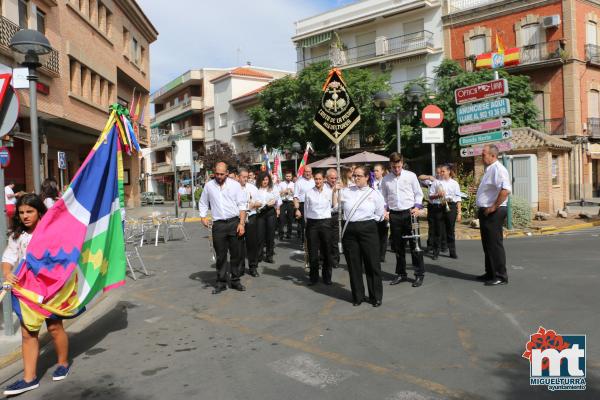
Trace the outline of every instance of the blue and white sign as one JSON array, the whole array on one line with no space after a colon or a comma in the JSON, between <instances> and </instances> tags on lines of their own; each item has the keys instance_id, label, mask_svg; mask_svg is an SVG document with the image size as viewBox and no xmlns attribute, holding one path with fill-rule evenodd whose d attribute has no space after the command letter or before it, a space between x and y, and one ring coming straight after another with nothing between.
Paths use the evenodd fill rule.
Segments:
<instances>
[{"instance_id":1,"label":"blue and white sign","mask_svg":"<svg viewBox=\"0 0 600 400\"><path fill-rule=\"evenodd\" d=\"M5 168L7 168L10 164L10 159L11 161L9 149L6 147L0 147L0 167L4 169Z\"/></svg>"},{"instance_id":2,"label":"blue and white sign","mask_svg":"<svg viewBox=\"0 0 600 400\"><path fill-rule=\"evenodd\" d=\"M66 156L65 152L59 151L57 152L58 156L58 168L62 170L65 170L67 167Z\"/></svg>"},{"instance_id":3,"label":"blue and white sign","mask_svg":"<svg viewBox=\"0 0 600 400\"><path fill-rule=\"evenodd\" d=\"M492 69L496 69L504 66L504 54L497 53L493 53L492 56Z\"/></svg>"},{"instance_id":4,"label":"blue and white sign","mask_svg":"<svg viewBox=\"0 0 600 400\"><path fill-rule=\"evenodd\" d=\"M495 99L495 100L478 103L464 105L457 108L457 119L459 124L463 124L483 120L501 117L510 114L510 103L508 99L505 98Z\"/></svg>"}]
</instances>

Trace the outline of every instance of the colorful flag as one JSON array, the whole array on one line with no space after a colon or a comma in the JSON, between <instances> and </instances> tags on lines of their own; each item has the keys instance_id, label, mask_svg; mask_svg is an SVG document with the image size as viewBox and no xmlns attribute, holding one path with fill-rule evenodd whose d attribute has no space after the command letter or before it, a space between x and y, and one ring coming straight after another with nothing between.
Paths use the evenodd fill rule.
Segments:
<instances>
[{"instance_id":1,"label":"colorful flag","mask_svg":"<svg viewBox=\"0 0 600 400\"><path fill-rule=\"evenodd\" d=\"M500 37L496 34L496 42L497 52L490 52L477 55L476 60L476 68L492 68L492 69L511 66L518 65L520 61L520 48L512 48L506 49Z\"/></svg>"},{"instance_id":2,"label":"colorful flag","mask_svg":"<svg viewBox=\"0 0 600 400\"><path fill-rule=\"evenodd\" d=\"M274 156L274 161L273 174L277 179L280 183L283 179L283 175L282 173L281 162L280 154L279 150L274 150L275 155Z\"/></svg>"},{"instance_id":3,"label":"colorful flag","mask_svg":"<svg viewBox=\"0 0 600 400\"><path fill-rule=\"evenodd\" d=\"M263 164L264 170L268 172L269 173L271 173L271 168L268 150L266 145L264 145L263 148Z\"/></svg>"},{"instance_id":4,"label":"colorful flag","mask_svg":"<svg viewBox=\"0 0 600 400\"><path fill-rule=\"evenodd\" d=\"M123 165L122 150L139 150L128 115L127 108L114 104L108 121L97 142L78 171L65 193L45 215L39 223L28 246L25 259L19 265L15 273L19 281L12 289L12 302L14 311L28 330L38 332L46 318L72 318L83 312L87 304L103 292L125 284L126 262L123 226L124 214Z\"/></svg>"},{"instance_id":5,"label":"colorful flag","mask_svg":"<svg viewBox=\"0 0 600 400\"><path fill-rule=\"evenodd\" d=\"M132 115L132 120L136 122L140 121L139 120L140 112L140 107L142 99L142 94L140 93L137 104L136 103L135 113L136 114Z\"/></svg>"},{"instance_id":6,"label":"colorful flag","mask_svg":"<svg viewBox=\"0 0 600 400\"><path fill-rule=\"evenodd\" d=\"M302 176L304 171L305 166L307 163L308 159L309 151L311 148L311 143L309 142L307 142L306 148L301 162L297 172L297 176Z\"/></svg>"},{"instance_id":7,"label":"colorful flag","mask_svg":"<svg viewBox=\"0 0 600 400\"><path fill-rule=\"evenodd\" d=\"M133 115L135 108L134 109L135 101L135 85L132 92L132 93L130 106L128 110L130 115Z\"/></svg>"}]
</instances>

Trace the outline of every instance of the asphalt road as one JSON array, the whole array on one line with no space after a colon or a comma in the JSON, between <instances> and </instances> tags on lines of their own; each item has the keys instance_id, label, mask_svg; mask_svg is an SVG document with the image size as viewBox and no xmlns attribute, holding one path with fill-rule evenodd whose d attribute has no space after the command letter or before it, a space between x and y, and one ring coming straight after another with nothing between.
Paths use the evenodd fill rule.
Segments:
<instances>
[{"instance_id":1,"label":"asphalt road","mask_svg":"<svg viewBox=\"0 0 600 400\"><path fill-rule=\"evenodd\" d=\"M88 320L108 306L107 312L81 331L70 330L73 365L71 375L61 383L50 380L55 357L51 347L41 357L39 371L42 381L39 389L19 397L25 399L99 399L122 400L175 399L371 399L375 400L428 399L535 399L600 398L598 371L600 364L598 297L600 269L600 228L552 236L506 240L510 285L487 288L473 278L483 272L483 256L479 241L465 241L458 244L459 259L428 260L424 287L414 289L408 283L392 287L385 282L382 308L368 306L352 307L347 270L334 270L334 285L309 287L296 243L284 242L277 246L276 264L261 264L260 278L243 277L247 292L229 290L219 295L210 294L215 275L208 251L206 233L197 223L188 225L194 239L144 247L142 254L152 274L113 292L108 302L87 315ZM587 334L587 391L550 393L546 388L529 386L529 362L521 357L526 341L541 326L567 334ZM20 373L19 363L0 371L0 379L7 383ZM393 277L392 254L388 254L384 277L387 282Z\"/></svg>"}]
</instances>

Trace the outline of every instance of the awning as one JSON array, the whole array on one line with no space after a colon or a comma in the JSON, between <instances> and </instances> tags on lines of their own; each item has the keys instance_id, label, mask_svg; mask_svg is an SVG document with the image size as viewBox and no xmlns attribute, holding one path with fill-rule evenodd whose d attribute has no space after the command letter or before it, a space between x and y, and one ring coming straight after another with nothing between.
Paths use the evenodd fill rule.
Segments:
<instances>
[{"instance_id":1,"label":"awning","mask_svg":"<svg viewBox=\"0 0 600 400\"><path fill-rule=\"evenodd\" d=\"M317 46L330 40L331 40L332 36L332 31L328 31L330 32L327 32L316 35L303 39L298 42L298 47L308 48Z\"/></svg>"}]
</instances>

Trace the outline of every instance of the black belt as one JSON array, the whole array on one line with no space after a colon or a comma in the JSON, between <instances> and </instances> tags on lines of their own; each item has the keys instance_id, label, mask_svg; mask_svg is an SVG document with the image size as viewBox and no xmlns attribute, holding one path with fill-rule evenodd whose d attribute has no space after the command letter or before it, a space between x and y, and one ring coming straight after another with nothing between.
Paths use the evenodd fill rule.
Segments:
<instances>
[{"instance_id":1,"label":"black belt","mask_svg":"<svg viewBox=\"0 0 600 400\"><path fill-rule=\"evenodd\" d=\"M214 221L214 223L227 223L232 222L236 220L240 221L239 220L239 216L235 216L237 217L228 218L230 219L218 220Z\"/></svg>"},{"instance_id":2,"label":"black belt","mask_svg":"<svg viewBox=\"0 0 600 400\"><path fill-rule=\"evenodd\" d=\"M390 210L389 213L392 214L403 214L407 213L411 211L411 209L408 209L404 210Z\"/></svg>"},{"instance_id":3,"label":"black belt","mask_svg":"<svg viewBox=\"0 0 600 400\"><path fill-rule=\"evenodd\" d=\"M315 223L320 222L330 222L331 218L315 219L307 218L307 222Z\"/></svg>"},{"instance_id":4,"label":"black belt","mask_svg":"<svg viewBox=\"0 0 600 400\"><path fill-rule=\"evenodd\" d=\"M289 203L293 202L293 200L282 200L283 203Z\"/></svg>"}]
</instances>

